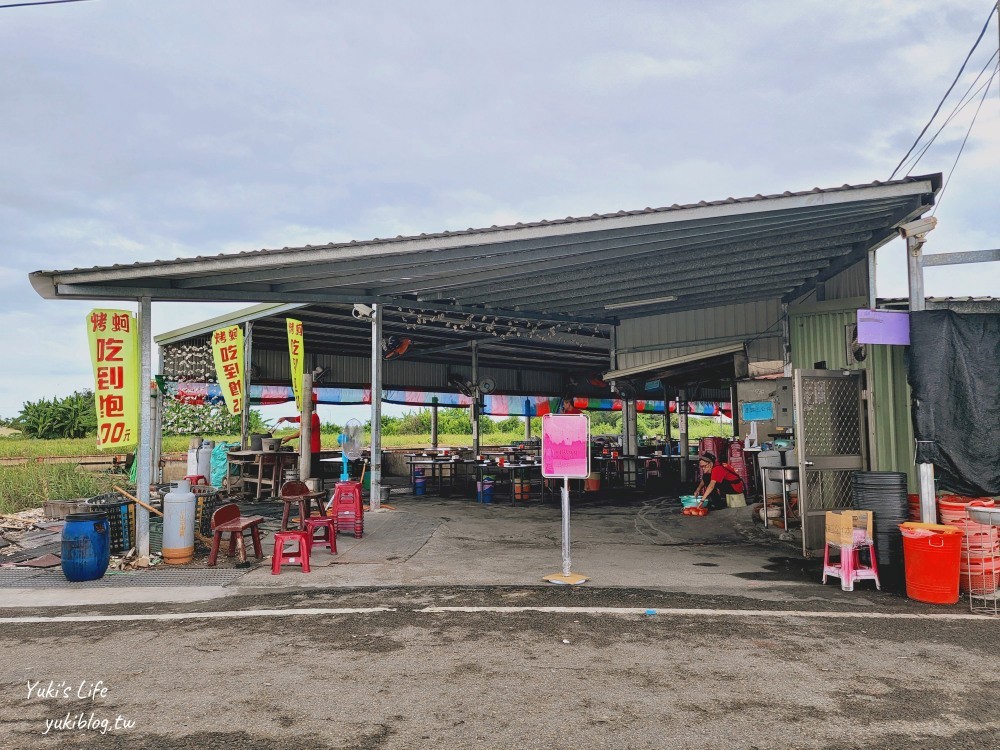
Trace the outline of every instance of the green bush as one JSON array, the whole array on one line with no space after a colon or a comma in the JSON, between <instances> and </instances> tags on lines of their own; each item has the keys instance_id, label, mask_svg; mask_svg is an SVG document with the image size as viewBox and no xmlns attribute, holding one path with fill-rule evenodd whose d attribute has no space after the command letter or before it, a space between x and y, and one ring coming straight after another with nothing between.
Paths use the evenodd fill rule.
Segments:
<instances>
[{"instance_id":1,"label":"green bush","mask_svg":"<svg viewBox=\"0 0 1000 750\"><path fill-rule=\"evenodd\" d=\"M91 391L82 391L63 398L41 399L35 402L25 402L19 415L12 421L12 425L21 431L27 437L44 439L79 438L96 433L97 423L94 395Z\"/></svg>"}]
</instances>

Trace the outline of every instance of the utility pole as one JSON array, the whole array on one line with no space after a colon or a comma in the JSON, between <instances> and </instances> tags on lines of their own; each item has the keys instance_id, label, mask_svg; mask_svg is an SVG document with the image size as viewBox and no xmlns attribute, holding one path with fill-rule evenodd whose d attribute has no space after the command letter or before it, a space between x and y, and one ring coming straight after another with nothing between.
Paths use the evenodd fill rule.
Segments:
<instances>
[{"instance_id":1,"label":"utility pole","mask_svg":"<svg viewBox=\"0 0 1000 750\"><path fill-rule=\"evenodd\" d=\"M935 228L937 222L933 216L914 220L898 228L900 233L905 240L906 246L910 313L925 311L925 296L922 249L926 239L926 234ZM936 496L934 481L934 467L932 463L917 462L921 515L921 520L925 523L935 523L937 516Z\"/></svg>"}]
</instances>

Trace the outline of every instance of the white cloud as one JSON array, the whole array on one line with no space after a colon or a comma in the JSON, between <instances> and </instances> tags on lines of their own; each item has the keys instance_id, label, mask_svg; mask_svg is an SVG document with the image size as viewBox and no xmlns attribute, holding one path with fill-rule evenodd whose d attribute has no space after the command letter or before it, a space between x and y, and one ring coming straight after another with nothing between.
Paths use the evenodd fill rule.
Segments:
<instances>
[{"instance_id":1,"label":"white cloud","mask_svg":"<svg viewBox=\"0 0 1000 750\"><path fill-rule=\"evenodd\" d=\"M659 58L646 54L620 51L600 54L583 61L578 70L579 79L583 87L604 91L635 86L652 81L665 81L691 78L705 71L707 67L705 62L693 59L675 58Z\"/></svg>"},{"instance_id":2,"label":"white cloud","mask_svg":"<svg viewBox=\"0 0 1000 750\"><path fill-rule=\"evenodd\" d=\"M923 0L829 3L824 0L688 3L623 2L471 3L437 0L382 8L307 0L293 4L254 0L176 0L170 3L88 3L30 8L5 14L0 36L6 74L0 76L5 157L0 166L0 346L19 363L0 367L0 414L9 414L23 401L87 386L90 375L80 320L91 303L42 302L28 285L26 273L41 268L68 268L457 229L885 179L933 109L986 17L982 0ZM928 251L995 247L1000 237L997 176L1000 172L1000 106L990 96L942 205ZM1000 294L993 267L929 270L928 291L938 295ZM919 172L948 171L963 132L960 119L920 165ZM205 307L155 305L154 330L174 328L214 314ZM895 245L880 251L880 293L906 294Z\"/></svg>"}]
</instances>

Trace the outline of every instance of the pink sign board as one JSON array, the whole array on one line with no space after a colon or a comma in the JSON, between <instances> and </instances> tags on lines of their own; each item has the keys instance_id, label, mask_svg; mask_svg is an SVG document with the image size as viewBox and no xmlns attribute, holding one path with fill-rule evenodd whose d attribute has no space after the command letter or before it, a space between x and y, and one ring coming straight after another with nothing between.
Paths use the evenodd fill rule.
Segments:
<instances>
[{"instance_id":1,"label":"pink sign board","mask_svg":"<svg viewBox=\"0 0 1000 750\"><path fill-rule=\"evenodd\" d=\"M559 415L547 414L542 417L542 476L548 478L588 478L590 473L589 417L585 415Z\"/></svg>"},{"instance_id":2,"label":"pink sign board","mask_svg":"<svg viewBox=\"0 0 1000 750\"><path fill-rule=\"evenodd\" d=\"M910 345L909 331L909 312L862 309L858 309L857 314L857 322L858 344Z\"/></svg>"}]
</instances>

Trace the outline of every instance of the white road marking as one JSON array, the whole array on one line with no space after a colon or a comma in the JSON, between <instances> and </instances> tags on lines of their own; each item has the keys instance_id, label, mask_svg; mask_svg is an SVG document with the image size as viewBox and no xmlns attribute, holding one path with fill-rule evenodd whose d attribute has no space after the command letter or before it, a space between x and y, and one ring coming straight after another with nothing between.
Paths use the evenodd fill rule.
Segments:
<instances>
[{"instance_id":1,"label":"white road marking","mask_svg":"<svg viewBox=\"0 0 1000 750\"><path fill-rule=\"evenodd\" d=\"M429 606L411 611L420 614L451 614L474 613L513 614L532 612L539 613L581 615L681 617L805 618L824 619L866 619L952 621L999 620L992 615L950 612L936 613L897 613L853 611L849 612L799 610L759 610L680 608L602 607L536 606ZM77 615L8 617L0 618L0 624L53 623L173 621L203 619L261 618L274 617L356 615L400 611L391 607L365 607L361 608L321 608L271 609L124 615Z\"/></svg>"},{"instance_id":2,"label":"white road marking","mask_svg":"<svg viewBox=\"0 0 1000 750\"><path fill-rule=\"evenodd\" d=\"M704 609L700 608L628 608L612 607L500 606L433 606L414 611L430 613L469 613L484 612L501 614L508 613L533 612L563 614L681 616L688 617L733 617L772 618L793 617L827 619L892 619L915 620L1000 620L992 615L949 613L904 613L785 610Z\"/></svg>"},{"instance_id":3,"label":"white road marking","mask_svg":"<svg viewBox=\"0 0 1000 750\"><path fill-rule=\"evenodd\" d=\"M258 610L245 610L175 613L120 615L82 615L10 617L0 618L0 624L38 623L109 622L173 621L193 619L216 619L333 615L342 615L365 614L397 611L393 607L367 607L365 608L313 608Z\"/></svg>"}]
</instances>

